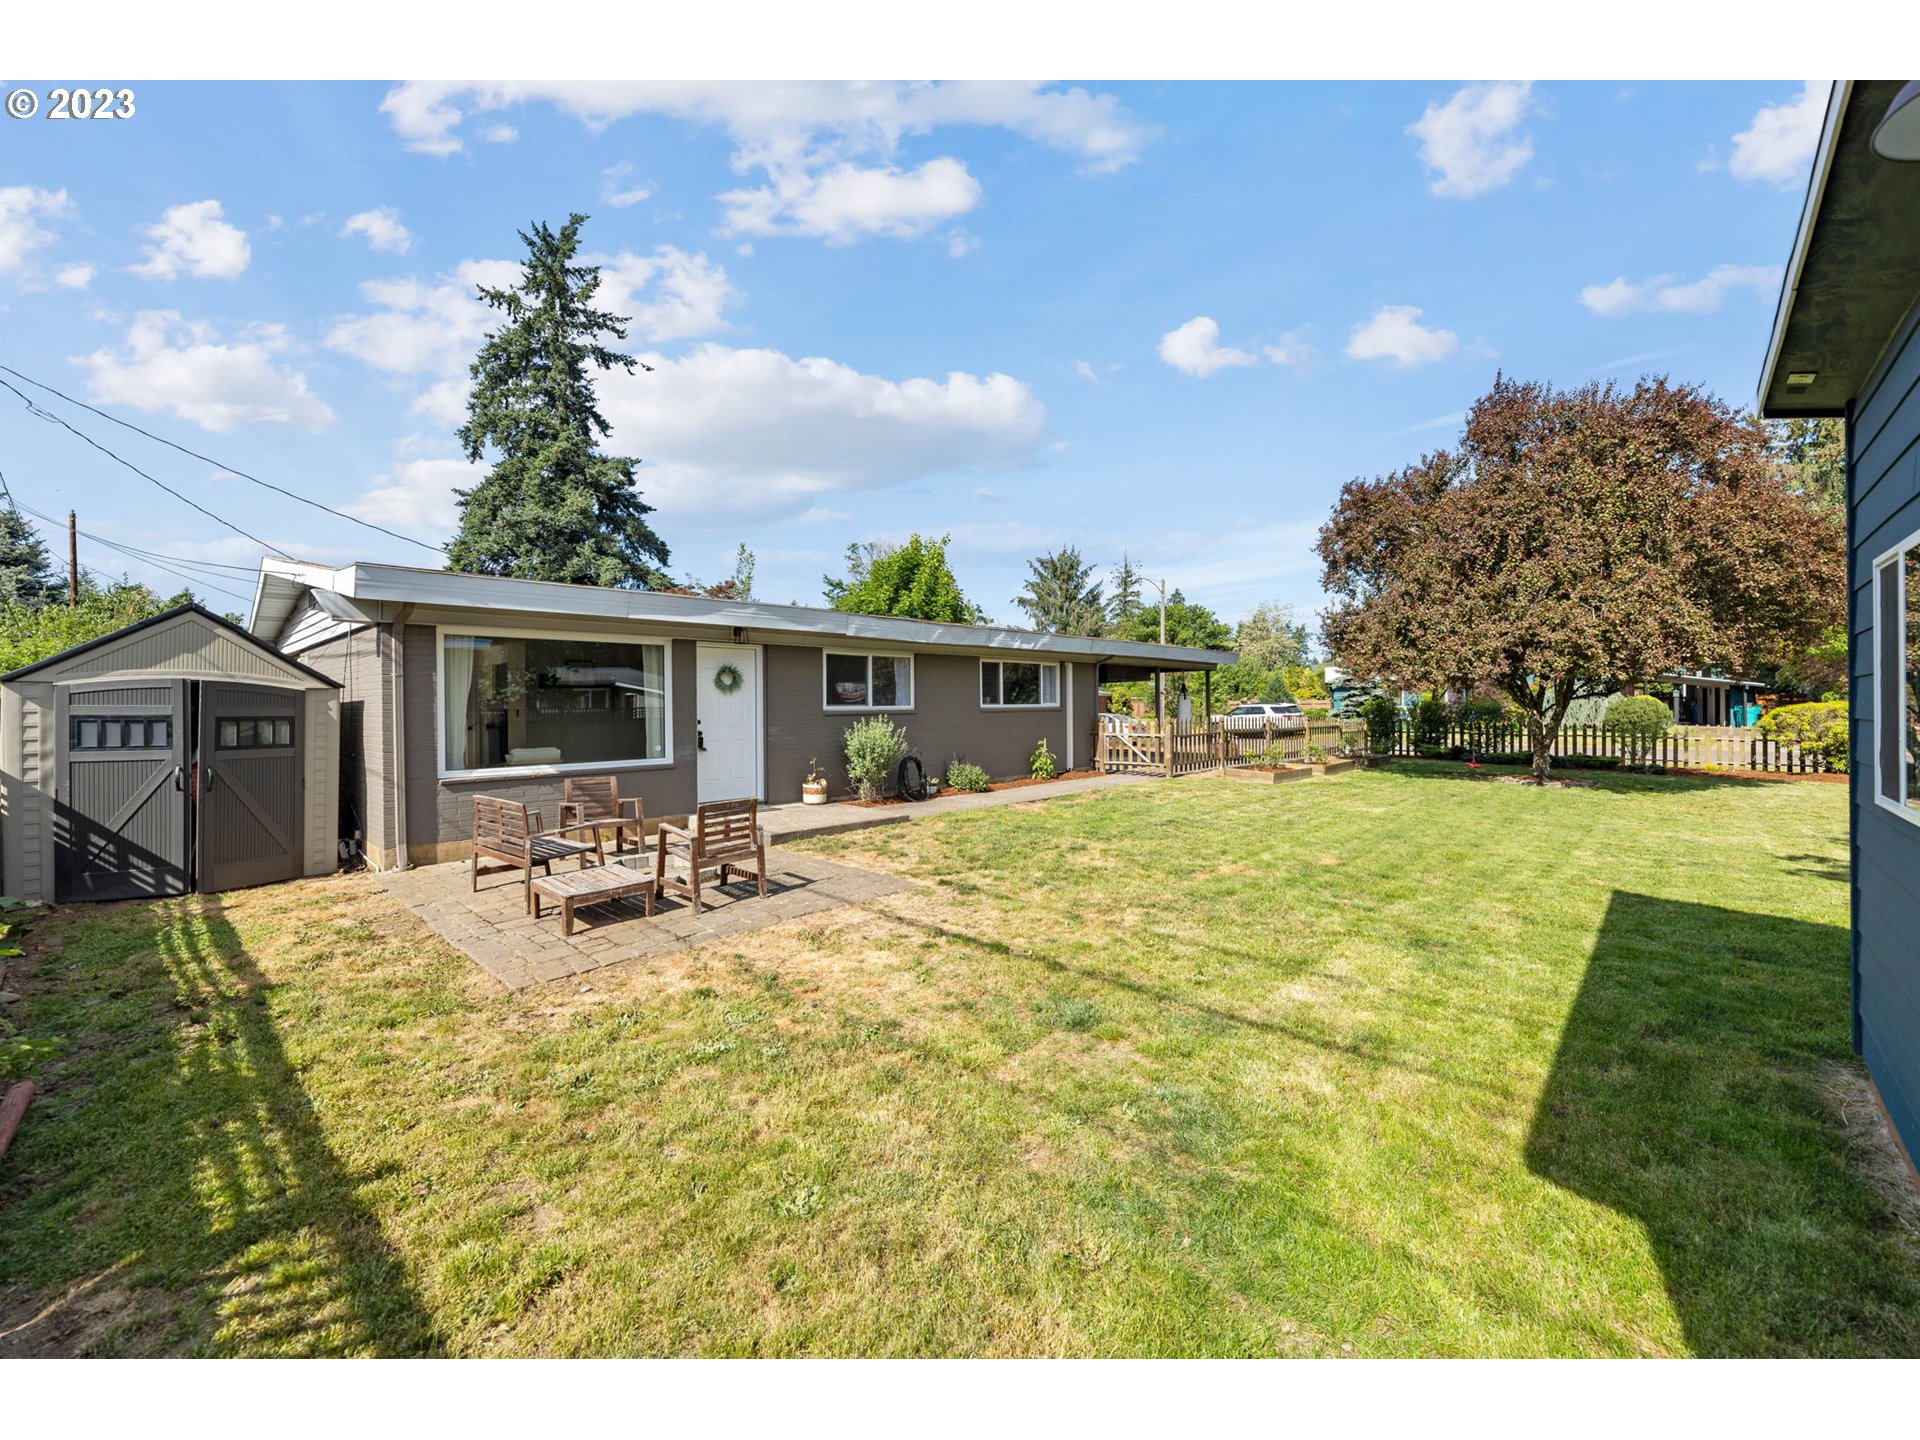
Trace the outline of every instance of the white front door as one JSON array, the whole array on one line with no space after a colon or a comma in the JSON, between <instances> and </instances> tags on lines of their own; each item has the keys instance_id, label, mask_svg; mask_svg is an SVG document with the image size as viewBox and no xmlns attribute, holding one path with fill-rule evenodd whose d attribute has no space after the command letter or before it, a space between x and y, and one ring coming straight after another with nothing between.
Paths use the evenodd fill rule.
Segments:
<instances>
[{"instance_id":1,"label":"white front door","mask_svg":"<svg viewBox=\"0 0 1920 1440\"><path fill-rule=\"evenodd\" d=\"M700 802L759 797L761 792L760 651L754 646L699 643L697 647L698 795Z\"/></svg>"}]
</instances>

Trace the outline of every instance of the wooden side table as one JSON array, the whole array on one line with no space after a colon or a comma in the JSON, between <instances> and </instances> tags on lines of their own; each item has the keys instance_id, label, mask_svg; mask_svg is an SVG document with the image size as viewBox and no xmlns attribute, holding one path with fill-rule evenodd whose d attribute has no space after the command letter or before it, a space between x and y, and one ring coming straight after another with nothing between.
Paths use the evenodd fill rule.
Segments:
<instances>
[{"instance_id":1,"label":"wooden side table","mask_svg":"<svg viewBox=\"0 0 1920 1440\"><path fill-rule=\"evenodd\" d=\"M536 877L532 883L534 917L539 919L542 898L558 905L561 911L563 935L570 937L573 932L576 908L643 894L646 917L651 917L655 912L656 885L655 876L632 866L614 863Z\"/></svg>"}]
</instances>

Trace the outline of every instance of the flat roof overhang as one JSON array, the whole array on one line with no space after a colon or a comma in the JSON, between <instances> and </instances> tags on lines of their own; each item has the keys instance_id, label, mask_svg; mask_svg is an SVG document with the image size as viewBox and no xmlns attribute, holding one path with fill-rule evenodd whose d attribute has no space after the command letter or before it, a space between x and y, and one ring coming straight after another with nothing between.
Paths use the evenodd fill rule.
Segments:
<instances>
[{"instance_id":1,"label":"flat roof overhang","mask_svg":"<svg viewBox=\"0 0 1920 1440\"><path fill-rule=\"evenodd\" d=\"M987 651L1034 652L1065 660L1118 661L1161 670L1204 670L1231 663L1239 657L1231 652L1047 633L988 625L964 625L849 613L820 608L706 598L364 563L337 568L276 557L265 558L248 628L261 639L273 638L309 594L334 618L369 623L390 619L393 607L538 616L561 621L571 618L628 621L636 624L707 626L746 631L763 640L788 634L800 642L841 641L972 652Z\"/></svg>"},{"instance_id":2,"label":"flat roof overhang","mask_svg":"<svg viewBox=\"0 0 1920 1440\"><path fill-rule=\"evenodd\" d=\"M1920 164L1883 159L1872 151L1872 135L1903 81L1853 81L1834 85L1776 314L1758 394L1759 413L1768 418L1840 417L1863 388L1920 294ZM1810 373L1816 377L1810 385L1789 386L1787 376Z\"/></svg>"}]
</instances>

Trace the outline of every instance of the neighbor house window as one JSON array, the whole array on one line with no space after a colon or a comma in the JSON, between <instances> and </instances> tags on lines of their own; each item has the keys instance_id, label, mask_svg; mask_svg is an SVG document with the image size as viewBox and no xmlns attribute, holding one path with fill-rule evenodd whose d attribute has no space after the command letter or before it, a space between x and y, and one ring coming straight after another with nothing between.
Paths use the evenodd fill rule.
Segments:
<instances>
[{"instance_id":1,"label":"neighbor house window","mask_svg":"<svg viewBox=\"0 0 1920 1440\"><path fill-rule=\"evenodd\" d=\"M1910 590L1915 559L1920 556L1920 533L1875 565L1875 675L1876 788L1879 801L1920 823L1920 611L1913 606Z\"/></svg>"},{"instance_id":2,"label":"neighbor house window","mask_svg":"<svg viewBox=\"0 0 1920 1440\"><path fill-rule=\"evenodd\" d=\"M828 651L824 656L824 703L828 709L906 709L912 706L913 665L911 656Z\"/></svg>"},{"instance_id":3,"label":"neighbor house window","mask_svg":"<svg viewBox=\"0 0 1920 1440\"><path fill-rule=\"evenodd\" d=\"M981 705L988 708L1029 707L1051 707L1059 704L1059 665L1051 663L983 661L981 665Z\"/></svg>"},{"instance_id":4,"label":"neighbor house window","mask_svg":"<svg viewBox=\"0 0 1920 1440\"><path fill-rule=\"evenodd\" d=\"M445 770L450 773L532 766L547 767L667 761L667 646L663 643L441 633L441 687Z\"/></svg>"}]
</instances>

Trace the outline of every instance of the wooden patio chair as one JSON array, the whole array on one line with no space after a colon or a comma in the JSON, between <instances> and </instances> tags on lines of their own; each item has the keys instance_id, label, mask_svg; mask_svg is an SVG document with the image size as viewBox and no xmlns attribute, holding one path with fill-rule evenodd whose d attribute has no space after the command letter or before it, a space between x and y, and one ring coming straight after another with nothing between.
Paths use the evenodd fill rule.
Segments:
<instances>
[{"instance_id":1,"label":"wooden patio chair","mask_svg":"<svg viewBox=\"0 0 1920 1440\"><path fill-rule=\"evenodd\" d=\"M701 876L704 871L717 870L723 886L734 873L755 875L760 898L767 895L764 835L757 823L757 799L742 799L699 804L690 829L661 823L656 834L656 888L687 896L697 914L701 908ZM669 874L669 859L685 864L685 879Z\"/></svg>"},{"instance_id":2,"label":"wooden patio chair","mask_svg":"<svg viewBox=\"0 0 1920 1440\"><path fill-rule=\"evenodd\" d=\"M615 854L625 853L629 835L636 853L644 846L644 808L641 798L619 796L617 778L612 776L590 776L565 779L560 816L563 827L594 822L613 832Z\"/></svg>"},{"instance_id":3,"label":"wooden patio chair","mask_svg":"<svg viewBox=\"0 0 1920 1440\"><path fill-rule=\"evenodd\" d=\"M554 859L577 858L584 869L590 856L595 863L605 864L603 847L597 831L590 826L564 826L555 831L542 831L539 812L530 811L525 804L487 796L475 796L473 833L470 872L471 890L478 891L478 866L483 857L523 871L526 910L533 913L533 870L537 866L550 876ZM588 840L567 839L568 832L591 831Z\"/></svg>"}]
</instances>

